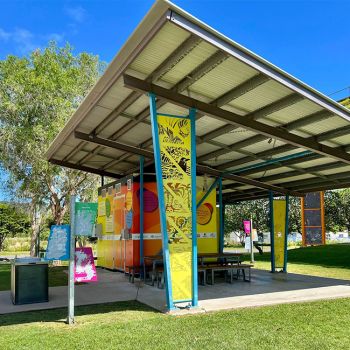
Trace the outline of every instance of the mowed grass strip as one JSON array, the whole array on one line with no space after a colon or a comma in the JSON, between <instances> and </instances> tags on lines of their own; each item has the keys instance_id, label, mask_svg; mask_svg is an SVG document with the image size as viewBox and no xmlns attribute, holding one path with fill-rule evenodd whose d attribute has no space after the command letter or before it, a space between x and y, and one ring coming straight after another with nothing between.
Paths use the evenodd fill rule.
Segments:
<instances>
[{"instance_id":1,"label":"mowed grass strip","mask_svg":"<svg viewBox=\"0 0 350 350\"><path fill-rule=\"evenodd\" d=\"M282 349L349 349L350 299L340 299L327 301L273 306L177 317L161 314L137 302L114 303L81 307L76 308L76 323L73 327L64 323L67 311L63 309L3 315L0 319L0 342L2 350L23 349L145 349Z\"/></svg>"},{"instance_id":2,"label":"mowed grass strip","mask_svg":"<svg viewBox=\"0 0 350 350\"><path fill-rule=\"evenodd\" d=\"M350 244L330 244L330 245L306 247L297 248L288 250L288 264L287 266L288 272L325 277L343 279L350 279ZM265 253L262 255L256 253L254 267L260 269L270 270L270 253ZM243 260L250 261L250 256L246 255Z\"/></svg>"}]
</instances>

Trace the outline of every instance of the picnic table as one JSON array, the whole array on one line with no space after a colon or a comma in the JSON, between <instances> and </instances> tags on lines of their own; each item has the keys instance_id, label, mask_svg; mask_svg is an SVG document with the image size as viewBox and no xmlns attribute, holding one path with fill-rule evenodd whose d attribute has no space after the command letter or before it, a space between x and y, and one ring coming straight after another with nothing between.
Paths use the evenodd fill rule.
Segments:
<instances>
[{"instance_id":1,"label":"picnic table","mask_svg":"<svg viewBox=\"0 0 350 350\"><path fill-rule=\"evenodd\" d=\"M143 268L144 272L143 277L145 282L146 280L146 262L150 262L150 265L152 265L151 284L152 285L154 285L154 282L156 278L157 270L157 266L163 266L163 256L161 255L158 255L154 256L144 256L144 261Z\"/></svg>"},{"instance_id":2,"label":"picnic table","mask_svg":"<svg viewBox=\"0 0 350 350\"><path fill-rule=\"evenodd\" d=\"M226 265L230 263L241 264L241 258L243 254L242 252L225 252L221 253L201 253L197 255L198 265L202 267L208 265L209 269L211 262L205 261L207 259L212 259L213 264L218 265L218 264L222 266ZM163 273L163 255L157 255L155 256L144 256L144 264L143 266L144 274L143 274L145 282L147 277L146 272L146 266L152 265L151 274L151 285L153 286L157 278L158 280L158 272Z\"/></svg>"},{"instance_id":3,"label":"picnic table","mask_svg":"<svg viewBox=\"0 0 350 350\"><path fill-rule=\"evenodd\" d=\"M241 252L224 252L220 253L199 253L197 257L200 265L204 265L205 263L205 259L212 259L221 260L223 264L224 263L233 262L239 263L241 262L241 258L244 254Z\"/></svg>"}]
</instances>

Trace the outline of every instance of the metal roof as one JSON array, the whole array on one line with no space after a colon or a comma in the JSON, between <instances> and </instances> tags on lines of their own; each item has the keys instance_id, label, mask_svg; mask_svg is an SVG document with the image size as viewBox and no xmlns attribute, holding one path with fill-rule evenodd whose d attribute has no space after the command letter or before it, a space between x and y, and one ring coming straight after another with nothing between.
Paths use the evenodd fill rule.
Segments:
<instances>
[{"instance_id":1,"label":"metal roof","mask_svg":"<svg viewBox=\"0 0 350 350\"><path fill-rule=\"evenodd\" d=\"M196 123L198 171L214 176L220 175L224 177L224 199L229 202L266 196L269 189L292 194L316 190L345 187L350 186L350 137L350 113L348 109L312 88L206 25L170 2L162 0L156 2L108 67L106 71L50 146L47 155L49 162L117 178L137 171L140 150L145 150L152 164L152 142L147 91L155 92L158 98L158 112L179 115L188 114L188 107L195 107L199 110Z\"/></svg>"}]
</instances>

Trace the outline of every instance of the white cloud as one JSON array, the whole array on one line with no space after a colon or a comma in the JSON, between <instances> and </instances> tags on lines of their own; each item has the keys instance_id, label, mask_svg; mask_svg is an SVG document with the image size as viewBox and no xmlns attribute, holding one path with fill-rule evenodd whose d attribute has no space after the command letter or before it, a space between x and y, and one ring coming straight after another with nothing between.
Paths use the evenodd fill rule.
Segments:
<instances>
[{"instance_id":1,"label":"white cloud","mask_svg":"<svg viewBox=\"0 0 350 350\"><path fill-rule=\"evenodd\" d=\"M40 48L45 45L46 45L49 40L54 40L58 42L62 42L64 38L64 34L55 33L51 33L46 35L36 35L28 30L23 28L17 28L10 32L0 28L0 42L2 41L8 43L13 43L16 53L25 54L36 49Z\"/></svg>"},{"instance_id":2,"label":"white cloud","mask_svg":"<svg viewBox=\"0 0 350 350\"><path fill-rule=\"evenodd\" d=\"M83 7L79 6L75 7L70 7L65 9L66 14L73 20L76 22L81 23L85 20L87 16L87 12L86 11Z\"/></svg>"},{"instance_id":3,"label":"white cloud","mask_svg":"<svg viewBox=\"0 0 350 350\"><path fill-rule=\"evenodd\" d=\"M64 39L64 34L54 33L50 33L52 34L49 34L45 37L49 40L53 40L57 42L58 43L62 42Z\"/></svg>"},{"instance_id":4,"label":"white cloud","mask_svg":"<svg viewBox=\"0 0 350 350\"><path fill-rule=\"evenodd\" d=\"M7 32L1 28L0 29L0 40L7 41L9 39L10 35L11 34Z\"/></svg>"}]
</instances>

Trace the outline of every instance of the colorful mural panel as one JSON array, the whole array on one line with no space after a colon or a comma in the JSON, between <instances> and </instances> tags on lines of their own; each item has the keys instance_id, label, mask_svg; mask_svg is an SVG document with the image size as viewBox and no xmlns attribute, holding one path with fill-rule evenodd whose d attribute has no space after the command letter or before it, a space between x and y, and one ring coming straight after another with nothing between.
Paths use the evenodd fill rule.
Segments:
<instances>
[{"instance_id":1,"label":"colorful mural panel","mask_svg":"<svg viewBox=\"0 0 350 350\"><path fill-rule=\"evenodd\" d=\"M286 200L279 199L275 199L273 202L273 212L274 218L273 216L274 228L274 251L275 267L280 268L284 268L285 258L285 246L286 242L285 238L286 232Z\"/></svg>"},{"instance_id":2,"label":"colorful mural panel","mask_svg":"<svg viewBox=\"0 0 350 350\"><path fill-rule=\"evenodd\" d=\"M170 268L173 300L175 301L192 299L192 241L191 237L192 229L191 177L191 123L189 119L158 115L158 126L164 194L170 261Z\"/></svg>"}]
</instances>

